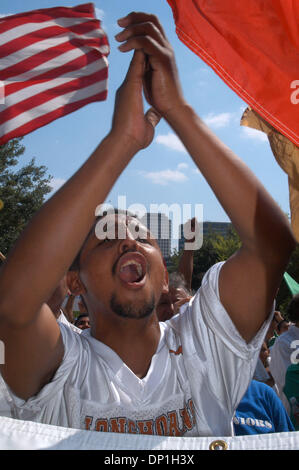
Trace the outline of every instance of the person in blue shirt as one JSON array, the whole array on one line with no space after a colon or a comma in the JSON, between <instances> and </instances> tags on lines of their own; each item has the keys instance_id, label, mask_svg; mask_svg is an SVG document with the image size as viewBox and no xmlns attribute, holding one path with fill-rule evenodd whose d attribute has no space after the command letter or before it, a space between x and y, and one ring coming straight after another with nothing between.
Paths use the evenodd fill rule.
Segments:
<instances>
[{"instance_id":1,"label":"person in blue shirt","mask_svg":"<svg viewBox=\"0 0 299 470\"><path fill-rule=\"evenodd\" d=\"M294 431L294 427L281 401L273 389L264 383L252 380L248 388L235 413L233 420L235 435L261 434L268 433L287 432Z\"/></svg>"}]
</instances>

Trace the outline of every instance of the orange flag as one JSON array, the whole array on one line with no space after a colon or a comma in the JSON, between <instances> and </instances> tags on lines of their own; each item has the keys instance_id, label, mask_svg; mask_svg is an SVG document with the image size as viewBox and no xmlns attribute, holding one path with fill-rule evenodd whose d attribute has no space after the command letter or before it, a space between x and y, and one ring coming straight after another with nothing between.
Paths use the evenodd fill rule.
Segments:
<instances>
[{"instance_id":1,"label":"orange flag","mask_svg":"<svg viewBox=\"0 0 299 470\"><path fill-rule=\"evenodd\" d=\"M167 0L172 8L176 25L176 32L181 41L206 62L220 77L231 88L264 119L299 147L299 36L298 32L299 16L299 0L249 0L245 1L235 0Z\"/></svg>"}]
</instances>

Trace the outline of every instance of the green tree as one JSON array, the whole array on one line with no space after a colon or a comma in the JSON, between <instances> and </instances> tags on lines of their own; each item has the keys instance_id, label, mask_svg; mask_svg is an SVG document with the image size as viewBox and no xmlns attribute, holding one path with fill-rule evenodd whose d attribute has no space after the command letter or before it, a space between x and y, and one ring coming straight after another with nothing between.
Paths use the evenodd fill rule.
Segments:
<instances>
[{"instance_id":1,"label":"green tree","mask_svg":"<svg viewBox=\"0 0 299 470\"><path fill-rule=\"evenodd\" d=\"M285 281L283 280L278 291L276 299L276 307L287 319L286 310L288 305L291 300L292 295ZM290 260L286 269L286 271L295 281L299 282L299 244L297 244L296 248L293 252L291 256Z\"/></svg>"},{"instance_id":2,"label":"green tree","mask_svg":"<svg viewBox=\"0 0 299 470\"><path fill-rule=\"evenodd\" d=\"M236 231L232 227L226 237L210 232L204 238L202 247L194 252L194 264L192 280L192 289L196 290L200 287L202 279L206 271L214 264L220 261L224 261L230 257L241 245L240 239ZM177 270L182 251L179 252L175 250L171 258L171 266L168 272L172 272Z\"/></svg>"},{"instance_id":3,"label":"green tree","mask_svg":"<svg viewBox=\"0 0 299 470\"><path fill-rule=\"evenodd\" d=\"M217 254L213 244L212 236L208 236L204 238L202 247L194 252L194 260L192 282L192 289L196 290L200 287L202 278L205 273L211 266L217 262ZM171 258L171 267L168 269L170 273L178 269L180 258L184 250L179 251L175 250Z\"/></svg>"},{"instance_id":4,"label":"green tree","mask_svg":"<svg viewBox=\"0 0 299 470\"><path fill-rule=\"evenodd\" d=\"M235 229L231 227L227 235L228 236L217 235L212 235L212 242L215 250L217 254L217 261L225 261L237 251L241 246L241 241Z\"/></svg>"},{"instance_id":5,"label":"green tree","mask_svg":"<svg viewBox=\"0 0 299 470\"><path fill-rule=\"evenodd\" d=\"M14 168L19 162L19 157L23 155L25 148L21 143L21 138L10 140L7 144L0 147L0 198L4 204L3 208L0 212L0 251L6 255L29 221L42 205L46 196L52 189L49 183L53 177L46 174L48 169L44 166L36 166L34 158L27 164L19 169Z\"/></svg>"},{"instance_id":6,"label":"green tree","mask_svg":"<svg viewBox=\"0 0 299 470\"><path fill-rule=\"evenodd\" d=\"M214 264L220 261L224 261L227 259L240 248L241 244L240 238L234 228L231 228L227 236L218 235L212 232L205 236L202 247L194 253L194 265L192 281L192 289L195 291L200 287L202 279L206 271ZM286 312L288 304L291 300L292 296L286 283L283 279L277 293L276 300L276 309L278 310L287 318ZM299 283L299 243L292 254L288 265L285 271ZM177 270L182 252L175 251L171 259L171 267L170 272Z\"/></svg>"},{"instance_id":7,"label":"green tree","mask_svg":"<svg viewBox=\"0 0 299 470\"><path fill-rule=\"evenodd\" d=\"M214 245L213 235L208 235L210 236L204 237L203 243L201 248L194 253L194 264L192 280L192 289L195 291L200 287L202 279L207 270L218 261L218 255Z\"/></svg>"}]
</instances>

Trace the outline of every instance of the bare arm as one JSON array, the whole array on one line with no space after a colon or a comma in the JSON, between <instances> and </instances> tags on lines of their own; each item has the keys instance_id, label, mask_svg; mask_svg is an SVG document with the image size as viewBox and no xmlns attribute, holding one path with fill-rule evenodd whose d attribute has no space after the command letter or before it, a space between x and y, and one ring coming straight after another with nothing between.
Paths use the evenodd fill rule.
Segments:
<instances>
[{"instance_id":1,"label":"bare arm","mask_svg":"<svg viewBox=\"0 0 299 470\"><path fill-rule=\"evenodd\" d=\"M115 38L123 43L120 49L124 52L134 49L142 48L148 56L150 71L145 82L148 100L166 120L179 137L210 186L238 232L242 242L242 248L226 262L222 269L219 283L221 300L240 333L246 341L250 341L268 316L290 255L296 245L287 219L259 181L242 161L216 137L185 101L180 87L173 52L156 17L140 13L133 13L118 22L125 30Z\"/></svg>"},{"instance_id":2,"label":"bare arm","mask_svg":"<svg viewBox=\"0 0 299 470\"><path fill-rule=\"evenodd\" d=\"M189 289L191 292L192 286L192 279L194 263L194 250L192 249L186 249L186 246L184 246L183 252L180 259L178 268L178 272L182 274L183 275ZM194 218L190 220L192 221L188 221L187 224L190 223L191 232L195 232L195 225L197 222L195 218ZM193 237L194 238L188 240L189 245L190 244L194 242L195 238Z\"/></svg>"},{"instance_id":3,"label":"bare arm","mask_svg":"<svg viewBox=\"0 0 299 470\"><path fill-rule=\"evenodd\" d=\"M184 278L189 289L190 290L191 290L192 280L193 271L194 255L194 251L192 250L184 250L179 261L178 272L182 274Z\"/></svg>"},{"instance_id":4,"label":"bare arm","mask_svg":"<svg viewBox=\"0 0 299 470\"><path fill-rule=\"evenodd\" d=\"M157 114L150 111L144 117L142 97L142 80L144 69L144 55L140 52L135 54L124 83L117 93L114 117L111 131L81 168L77 172L42 208L36 215L21 236L0 271L0 338L5 344L5 363L2 367L1 371L7 383L18 396L25 399L37 393L50 379L62 360L63 354L63 346L58 325L48 306L43 304L63 276L74 259L93 223L96 207L104 201L114 183L136 152L150 143L153 137L153 124L157 124Z\"/></svg>"},{"instance_id":5,"label":"bare arm","mask_svg":"<svg viewBox=\"0 0 299 470\"><path fill-rule=\"evenodd\" d=\"M66 304L63 310L65 315L67 319L70 323L73 323L74 319L73 310L75 298L75 296L71 294L68 297Z\"/></svg>"},{"instance_id":6,"label":"bare arm","mask_svg":"<svg viewBox=\"0 0 299 470\"><path fill-rule=\"evenodd\" d=\"M185 105L168 116L168 121L181 139L204 176L238 232L242 243L241 249L226 262L221 272L220 281L220 294L222 302L241 334L249 342L262 324L269 313L292 249L295 245L287 219L261 184L241 160L216 137L196 115L192 109Z\"/></svg>"}]
</instances>

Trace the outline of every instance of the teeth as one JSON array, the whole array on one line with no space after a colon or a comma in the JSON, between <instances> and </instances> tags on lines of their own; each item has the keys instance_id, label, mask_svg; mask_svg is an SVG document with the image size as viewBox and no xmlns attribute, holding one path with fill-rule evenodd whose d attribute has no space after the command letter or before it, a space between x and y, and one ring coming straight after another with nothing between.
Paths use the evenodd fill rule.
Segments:
<instances>
[{"instance_id":1,"label":"teeth","mask_svg":"<svg viewBox=\"0 0 299 470\"><path fill-rule=\"evenodd\" d=\"M122 265L120 271L121 271L126 267L133 264L134 265L136 266L138 274L140 277L142 274L142 268L141 264L137 262L134 260L130 260L128 261Z\"/></svg>"}]
</instances>

